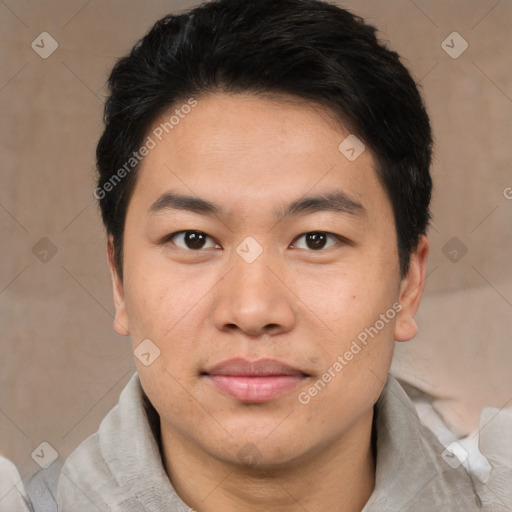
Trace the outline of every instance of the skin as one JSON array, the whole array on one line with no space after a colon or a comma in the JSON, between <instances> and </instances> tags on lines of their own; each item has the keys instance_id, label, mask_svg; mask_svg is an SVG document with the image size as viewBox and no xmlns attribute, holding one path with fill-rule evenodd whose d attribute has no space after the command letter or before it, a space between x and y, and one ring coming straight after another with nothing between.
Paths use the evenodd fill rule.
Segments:
<instances>
[{"instance_id":1,"label":"skin","mask_svg":"<svg viewBox=\"0 0 512 512\"><path fill-rule=\"evenodd\" d=\"M116 332L131 336L133 348L149 337L162 354L148 367L134 358L143 389L160 415L164 465L171 481L184 502L199 511L325 511L361 511L375 485L375 461L370 442L374 405L383 388L392 358L394 341L406 341L417 335L415 316L424 287L429 246L426 237L421 236L407 275L400 279L396 234L391 204L375 173L375 160L369 147L352 163L337 148L348 133L323 108L275 97L215 94L197 97L198 105L144 158L126 216L124 250L124 283L115 272L111 240L108 245L108 259L113 281ZM234 357L279 359L310 375L297 388L262 404L244 403L222 393L200 374L205 368ZM307 389L350 348L352 341L398 301L403 309L306 405L299 402L297 394ZM276 221L273 211L305 196L340 190L363 205L365 214L327 211L292 216ZM221 215L209 216L182 210L167 210L148 215L148 208L167 190L209 200L225 210ZM247 236L259 243L264 252L250 264L235 251ZM166 236L189 229L208 234L203 248L193 249L180 234L161 243ZM320 249L308 244L305 233L332 233ZM253 452L255 462L247 465L240 455L245 449Z\"/></svg>"}]
</instances>

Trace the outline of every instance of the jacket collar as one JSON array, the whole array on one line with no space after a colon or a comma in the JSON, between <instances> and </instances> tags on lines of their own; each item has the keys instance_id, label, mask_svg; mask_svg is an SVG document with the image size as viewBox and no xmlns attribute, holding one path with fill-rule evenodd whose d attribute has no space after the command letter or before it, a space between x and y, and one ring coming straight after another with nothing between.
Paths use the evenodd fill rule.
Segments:
<instances>
[{"instance_id":1,"label":"jacket collar","mask_svg":"<svg viewBox=\"0 0 512 512\"><path fill-rule=\"evenodd\" d=\"M428 429L421 424L413 404L396 379L389 375L375 407L374 422L374 440L376 444L376 486L362 512L443 510L447 512L463 510L467 512L481 510L477 504L479 499L474 489L472 480L462 466L452 468L443 458L443 447ZM142 390L136 373L122 392L118 406L103 420L99 432L99 440L101 452L115 479L119 483L123 506L130 510L188 512L189 508L177 495L165 471L161 456L158 415Z\"/></svg>"}]
</instances>

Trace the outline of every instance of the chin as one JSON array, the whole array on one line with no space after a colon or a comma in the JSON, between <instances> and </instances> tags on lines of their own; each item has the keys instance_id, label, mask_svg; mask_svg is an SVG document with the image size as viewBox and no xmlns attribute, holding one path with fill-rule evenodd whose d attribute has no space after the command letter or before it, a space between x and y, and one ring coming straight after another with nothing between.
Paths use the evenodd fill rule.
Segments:
<instances>
[{"instance_id":1,"label":"chin","mask_svg":"<svg viewBox=\"0 0 512 512\"><path fill-rule=\"evenodd\" d=\"M288 450L281 446L277 454L274 448L259 449L257 445L249 441L242 444L240 448L234 453L230 453L228 457L223 457L220 461L224 463L235 467L238 472L250 474L253 476L257 475L266 476L269 474L275 475L281 473L285 473L297 465L297 460L301 458L304 454L300 453L294 456L294 450Z\"/></svg>"}]
</instances>

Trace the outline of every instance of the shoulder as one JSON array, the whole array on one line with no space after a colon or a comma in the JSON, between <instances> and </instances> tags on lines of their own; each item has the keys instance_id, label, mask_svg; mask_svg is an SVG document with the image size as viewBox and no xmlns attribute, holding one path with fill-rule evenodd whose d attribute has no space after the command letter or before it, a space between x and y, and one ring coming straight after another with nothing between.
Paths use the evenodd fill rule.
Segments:
<instances>
[{"instance_id":1,"label":"shoulder","mask_svg":"<svg viewBox=\"0 0 512 512\"><path fill-rule=\"evenodd\" d=\"M57 495L58 511L65 511L79 510L83 511L94 510L105 511L110 510L104 501L104 489L107 488L110 495L116 487L115 481L112 481L112 475L104 458L101 453L99 438L99 433L95 433L86 439L73 451L64 464L60 473Z\"/></svg>"},{"instance_id":2,"label":"shoulder","mask_svg":"<svg viewBox=\"0 0 512 512\"><path fill-rule=\"evenodd\" d=\"M399 510L403 512L441 510L448 512L471 511L481 511L480 500L473 479L460 464L455 463L432 432L422 424L413 403L399 382L389 374L387 381L375 407L374 425L376 441L376 486L364 512L371 512L385 510Z\"/></svg>"},{"instance_id":3,"label":"shoulder","mask_svg":"<svg viewBox=\"0 0 512 512\"><path fill-rule=\"evenodd\" d=\"M0 510L3 512L32 512L33 509L16 466L9 460L0 455Z\"/></svg>"},{"instance_id":4,"label":"shoulder","mask_svg":"<svg viewBox=\"0 0 512 512\"><path fill-rule=\"evenodd\" d=\"M133 447L141 435L136 423L143 421L144 411L141 400L140 385L136 373L122 391L118 404L114 406L102 421L98 431L87 438L72 452L66 460L60 474L57 493L58 510L62 512L73 512L77 510L84 512L91 510L98 511L127 510L138 512L138 504L126 503L133 498L125 481L127 476L133 471L133 464L127 463L125 459L129 458L133 462Z\"/></svg>"}]
</instances>

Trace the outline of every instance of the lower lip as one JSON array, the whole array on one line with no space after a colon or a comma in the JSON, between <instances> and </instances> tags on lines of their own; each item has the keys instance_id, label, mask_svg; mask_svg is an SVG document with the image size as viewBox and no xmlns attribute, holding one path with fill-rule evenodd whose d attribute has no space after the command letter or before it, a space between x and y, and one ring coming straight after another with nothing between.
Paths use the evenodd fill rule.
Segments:
<instances>
[{"instance_id":1,"label":"lower lip","mask_svg":"<svg viewBox=\"0 0 512 512\"><path fill-rule=\"evenodd\" d=\"M260 376L251 377L244 376L207 375L208 379L213 383L216 388L238 400L243 402L256 403L270 400L290 391L303 382L306 377L301 375Z\"/></svg>"}]
</instances>

